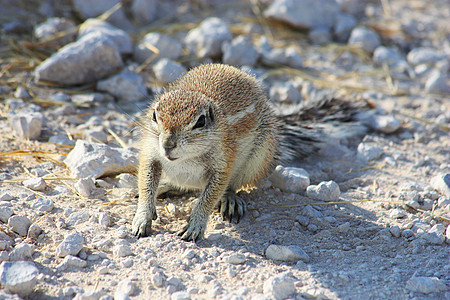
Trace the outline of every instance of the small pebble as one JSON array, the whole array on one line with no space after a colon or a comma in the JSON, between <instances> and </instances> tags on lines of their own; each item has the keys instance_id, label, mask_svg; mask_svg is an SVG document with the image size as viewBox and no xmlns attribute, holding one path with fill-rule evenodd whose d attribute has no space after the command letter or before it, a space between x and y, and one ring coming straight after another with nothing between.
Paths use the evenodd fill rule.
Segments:
<instances>
[{"instance_id":1,"label":"small pebble","mask_svg":"<svg viewBox=\"0 0 450 300\"><path fill-rule=\"evenodd\" d=\"M49 198L38 198L31 206L31 208L37 211L44 212L50 212L53 210L54 206L53 200Z\"/></svg>"},{"instance_id":2,"label":"small pebble","mask_svg":"<svg viewBox=\"0 0 450 300\"><path fill-rule=\"evenodd\" d=\"M350 45L361 47L363 49L370 52L374 51L381 43L380 39L377 33L372 29L364 27L357 27L352 30L348 43Z\"/></svg>"},{"instance_id":3,"label":"small pebble","mask_svg":"<svg viewBox=\"0 0 450 300\"><path fill-rule=\"evenodd\" d=\"M3 287L7 290L14 294L18 294L22 297L27 297L32 291L37 282L37 275L39 274L39 270L38 270L33 262L21 261L14 262L3 262L0 266L0 282ZM6 298L10 297L6 296Z\"/></svg>"},{"instance_id":4,"label":"small pebble","mask_svg":"<svg viewBox=\"0 0 450 300\"><path fill-rule=\"evenodd\" d=\"M427 294L434 293L438 293L442 291L446 291L447 289L446 284L438 278L436 277L411 277L406 283L406 288L409 290L416 292Z\"/></svg>"},{"instance_id":5,"label":"small pebble","mask_svg":"<svg viewBox=\"0 0 450 300\"><path fill-rule=\"evenodd\" d=\"M56 255L60 257L65 257L68 255L72 255L76 256L80 252L83 247L85 240L80 234L76 233L69 233L64 239L57 247L56 250Z\"/></svg>"},{"instance_id":6,"label":"small pebble","mask_svg":"<svg viewBox=\"0 0 450 300\"><path fill-rule=\"evenodd\" d=\"M2 221L4 223L8 222L8 220L13 214L13 210L9 207L4 206L0 206L0 221Z\"/></svg>"},{"instance_id":7,"label":"small pebble","mask_svg":"<svg viewBox=\"0 0 450 300\"><path fill-rule=\"evenodd\" d=\"M113 253L115 257L125 257L131 255L132 255L132 251L130 247L127 245L118 245L113 248Z\"/></svg>"},{"instance_id":8,"label":"small pebble","mask_svg":"<svg viewBox=\"0 0 450 300\"><path fill-rule=\"evenodd\" d=\"M31 225L31 221L26 216L20 215L13 215L15 216L11 216L8 220L8 225L10 229L18 234L23 237L27 236L28 230Z\"/></svg>"},{"instance_id":9,"label":"small pebble","mask_svg":"<svg viewBox=\"0 0 450 300\"><path fill-rule=\"evenodd\" d=\"M235 265L241 264L245 263L246 259L244 255L236 253L229 255L224 257L223 260L224 262Z\"/></svg>"},{"instance_id":10,"label":"small pebble","mask_svg":"<svg viewBox=\"0 0 450 300\"><path fill-rule=\"evenodd\" d=\"M296 288L294 283L294 279L286 273L284 273L271 277L264 282L263 287L264 295L269 298L278 300L285 299L292 295L296 292Z\"/></svg>"},{"instance_id":11,"label":"small pebble","mask_svg":"<svg viewBox=\"0 0 450 300\"><path fill-rule=\"evenodd\" d=\"M269 245L265 252L266 257L275 261L296 262L300 260L306 262L308 262L310 258L309 257L304 250L297 246L293 245L289 246L277 245Z\"/></svg>"},{"instance_id":12,"label":"small pebble","mask_svg":"<svg viewBox=\"0 0 450 300\"><path fill-rule=\"evenodd\" d=\"M153 71L155 75L155 76L160 82L164 83L168 83L172 82L176 80L184 74L186 73L186 69L180 64L173 61L169 59L163 58L165 59L160 59L153 67Z\"/></svg>"},{"instance_id":13,"label":"small pebble","mask_svg":"<svg viewBox=\"0 0 450 300\"><path fill-rule=\"evenodd\" d=\"M396 219L400 219L406 217L406 212L405 214L404 210L400 209L393 209L390 213L390 218Z\"/></svg>"},{"instance_id":14,"label":"small pebble","mask_svg":"<svg viewBox=\"0 0 450 300\"><path fill-rule=\"evenodd\" d=\"M26 187L36 191L44 191L47 186L47 185L44 179L42 178L33 178L23 181L23 185Z\"/></svg>"},{"instance_id":15,"label":"small pebble","mask_svg":"<svg viewBox=\"0 0 450 300\"><path fill-rule=\"evenodd\" d=\"M311 185L307 187L307 196L311 198L323 201L335 201L339 200L339 197L341 193L338 184L333 181L330 181L326 182L322 182L318 185Z\"/></svg>"},{"instance_id":16,"label":"small pebble","mask_svg":"<svg viewBox=\"0 0 450 300\"><path fill-rule=\"evenodd\" d=\"M272 182L273 186L279 188L284 191L297 193L304 192L307 187L310 183L309 175L308 172L303 169L299 168L291 167L284 167L280 165L276 167L274 172L269 176L269 180Z\"/></svg>"},{"instance_id":17,"label":"small pebble","mask_svg":"<svg viewBox=\"0 0 450 300\"><path fill-rule=\"evenodd\" d=\"M390 227L390 230L389 228L391 235L392 233L392 236L399 238L401 234L401 230L399 226L395 225L395 226Z\"/></svg>"}]
</instances>

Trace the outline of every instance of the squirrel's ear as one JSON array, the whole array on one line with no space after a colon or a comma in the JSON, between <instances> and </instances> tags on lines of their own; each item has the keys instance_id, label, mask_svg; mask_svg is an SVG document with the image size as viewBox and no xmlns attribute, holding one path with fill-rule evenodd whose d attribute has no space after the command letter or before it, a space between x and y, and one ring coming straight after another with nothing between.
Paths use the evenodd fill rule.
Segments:
<instances>
[{"instance_id":1,"label":"squirrel's ear","mask_svg":"<svg viewBox=\"0 0 450 300\"><path fill-rule=\"evenodd\" d=\"M215 118L214 113L212 106L210 106L209 109L209 117L212 123L213 121L214 123Z\"/></svg>"}]
</instances>

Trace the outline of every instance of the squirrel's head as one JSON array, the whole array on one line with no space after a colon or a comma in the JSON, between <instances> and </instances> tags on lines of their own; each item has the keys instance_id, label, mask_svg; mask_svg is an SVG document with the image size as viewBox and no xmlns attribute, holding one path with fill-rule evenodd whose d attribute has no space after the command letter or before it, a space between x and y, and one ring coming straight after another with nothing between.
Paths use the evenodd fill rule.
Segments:
<instances>
[{"instance_id":1,"label":"squirrel's head","mask_svg":"<svg viewBox=\"0 0 450 300\"><path fill-rule=\"evenodd\" d=\"M209 100L206 96L198 92L178 90L173 90L160 95L153 105L149 108L148 115L150 129L158 138L160 154L169 160L186 159L202 155L210 149L215 143L215 136L214 132L216 127L216 110L213 102Z\"/></svg>"}]
</instances>

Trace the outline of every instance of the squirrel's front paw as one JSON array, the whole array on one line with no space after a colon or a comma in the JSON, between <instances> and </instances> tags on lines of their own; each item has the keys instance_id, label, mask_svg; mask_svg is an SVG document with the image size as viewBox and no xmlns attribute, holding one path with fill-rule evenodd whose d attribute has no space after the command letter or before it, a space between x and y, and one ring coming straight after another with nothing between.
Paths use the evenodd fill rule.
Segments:
<instances>
[{"instance_id":1,"label":"squirrel's front paw","mask_svg":"<svg viewBox=\"0 0 450 300\"><path fill-rule=\"evenodd\" d=\"M132 228L132 233L138 237L145 237L150 235L151 231L152 220L156 220L157 216L156 211L143 210L139 209L138 209L133 219Z\"/></svg>"},{"instance_id":2,"label":"squirrel's front paw","mask_svg":"<svg viewBox=\"0 0 450 300\"><path fill-rule=\"evenodd\" d=\"M183 240L188 241L193 241L195 242L204 237L204 234L206 229L208 218L198 217L191 215L189 218L188 224L180 231L179 230L178 234Z\"/></svg>"}]
</instances>

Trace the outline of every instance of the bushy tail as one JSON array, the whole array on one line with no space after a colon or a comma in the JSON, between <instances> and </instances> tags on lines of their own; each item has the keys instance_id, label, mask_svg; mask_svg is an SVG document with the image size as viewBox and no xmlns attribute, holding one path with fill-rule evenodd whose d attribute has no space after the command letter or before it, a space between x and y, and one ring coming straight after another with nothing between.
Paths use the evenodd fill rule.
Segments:
<instances>
[{"instance_id":1,"label":"bushy tail","mask_svg":"<svg viewBox=\"0 0 450 300\"><path fill-rule=\"evenodd\" d=\"M323 147L328 144L337 143L341 140L362 135L366 133L367 129L361 122L367 112L373 107L367 102L351 102L333 98L312 103L308 103L292 113L277 115L281 124L281 154L280 158L284 162L296 159L303 159L317 152Z\"/></svg>"}]
</instances>

